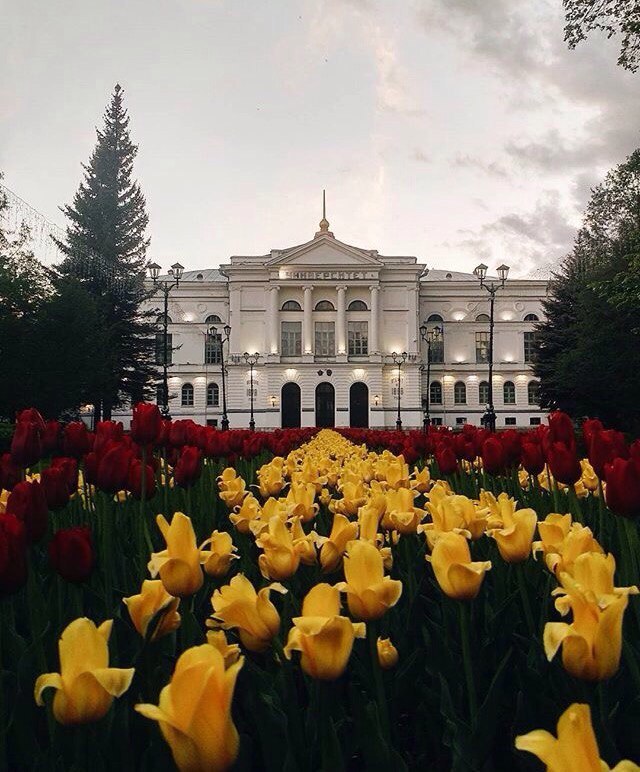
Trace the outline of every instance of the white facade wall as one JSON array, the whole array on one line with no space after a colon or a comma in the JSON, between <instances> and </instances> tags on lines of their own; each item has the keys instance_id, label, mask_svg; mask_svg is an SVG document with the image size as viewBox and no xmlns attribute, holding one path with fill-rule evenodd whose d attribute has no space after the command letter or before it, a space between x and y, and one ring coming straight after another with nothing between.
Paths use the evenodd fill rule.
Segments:
<instances>
[{"instance_id":1,"label":"white facade wall","mask_svg":"<svg viewBox=\"0 0 640 772\"><path fill-rule=\"evenodd\" d=\"M401 369L401 416L404 428L421 426L427 385L426 348L420 337L419 326L436 313L443 321L444 363L431 363L430 380L443 383L443 404L431 404L431 417L444 424L479 423L486 406L479 399L479 383L487 378L488 365L476 362L476 332L488 329L488 323L475 321L478 315L489 313L489 298L474 275L426 269L414 256L381 256L374 250L363 250L335 240L324 219L315 238L305 244L259 256L232 257L220 270L188 271L170 297L169 311L173 350L169 381L171 415L219 425L222 417L221 365L205 365L206 318L214 314L232 329L225 351L227 366L227 410L231 428L248 427L250 415L250 367L241 359L244 352L261 354L254 371L254 415L257 428L281 427L284 413L282 387L291 380L301 387L300 425L316 426L316 389L323 381L335 388L334 425L348 427L358 408L350 403L350 389L355 382L367 384L365 420L370 427L394 427L397 416L397 366L393 364L391 353L407 353ZM534 329L534 323L523 321L529 313L541 318L546 282L513 279L498 291L495 310L494 401L499 425L529 426L544 415L536 405L529 405L527 385L534 377L524 358L524 333ZM281 350L281 322L299 322L302 335L300 356L284 357ZM321 358L315 347L315 323L333 322L335 331L335 354ZM348 322L367 322L368 354L356 356L348 351ZM503 382L512 381L516 388L516 405L503 404ZM218 383L220 394L219 405L207 406L206 396L208 383ZM194 406L180 404L183 384L194 385ZM454 385L461 380L466 386L466 403L455 404ZM297 301L301 310L280 310L286 301ZM319 301L330 301L334 310L314 310ZM352 301L362 301L367 309L348 310ZM160 299L153 298L149 307L160 309Z\"/></svg>"}]
</instances>

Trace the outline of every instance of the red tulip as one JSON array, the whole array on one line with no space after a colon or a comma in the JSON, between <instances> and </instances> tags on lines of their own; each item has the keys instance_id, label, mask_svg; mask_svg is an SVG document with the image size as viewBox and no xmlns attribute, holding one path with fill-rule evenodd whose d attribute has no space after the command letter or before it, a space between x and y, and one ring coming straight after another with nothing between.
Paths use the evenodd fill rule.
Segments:
<instances>
[{"instance_id":1,"label":"red tulip","mask_svg":"<svg viewBox=\"0 0 640 772\"><path fill-rule=\"evenodd\" d=\"M73 527L57 531L48 546L49 561L53 569L64 579L69 582L78 583L86 581L90 577L95 560L92 535L89 527Z\"/></svg>"},{"instance_id":2,"label":"red tulip","mask_svg":"<svg viewBox=\"0 0 640 772\"><path fill-rule=\"evenodd\" d=\"M24 523L12 514L0 514L0 597L14 593L26 583L27 574L26 537Z\"/></svg>"},{"instance_id":3,"label":"red tulip","mask_svg":"<svg viewBox=\"0 0 640 772\"><path fill-rule=\"evenodd\" d=\"M585 419L582 424L582 431L587 449L589 449L593 436L597 433L604 430L604 427L602 423L599 419Z\"/></svg>"},{"instance_id":4,"label":"red tulip","mask_svg":"<svg viewBox=\"0 0 640 772\"><path fill-rule=\"evenodd\" d=\"M189 419L182 419L170 422L167 433L168 441L170 445L176 448L179 448L187 444L187 434L188 428L193 422Z\"/></svg>"},{"instance_id":5,"label":"red tulip","mask_svg":"<svg viewBox=\"0 0 640 772\"><path fill-rule=\"evenodd\" d=\"M161 414L157 405L141 402L133 407L133 411L130 429L131 436L135 442L141 445L155 444L160 437L162 430L162 424L163 420Z\"/></svg>"},{"instance_id":6,"label":"red tulip","mask_svg":"<svg viewBox=\"0 0 640 772\"><path fill-rule=\"evenodd\" d=\"M41 484L37 482L22 481L14 487L8 498L6 508L7 512L13 514L24 523L27 540L31 543L38 542L46 533L48 522L48 507L44 490Z\"/></svg>"},{"instance_id":7,"label":"red tulip","mask_svg":"<svg viewBox=\"0 0 640 772\"><path fill-rule=\"evenodd\" d=\"M543 450L541 445L537 443L524 441L522 445L521 454L521 458L523 467L530 475L537 476L544 470L545 460Z\"/></svg>"},{"instance_id":8,"label":"red tulip","mask_svg":"<svg viewBox=\"0 0 640 772\"><path fill-rule=\"evenodd\" d=\"M440 473L444 475L454 474L458 469L458 464L455 453L451 447L443 445L435 450L435 457Z\"/></svg>"},{"instance_id":9,"label":"red tulip","mask_svg":"<svg viewBox=\"0 0 640 772\"><path fill-rule=\"evenodd\" d=\"M502 444L497 437L491 437L484 442L482 449L482 458L484 471L489 474L494 475L498 475L503 473L505 465L505 456Z\"/></svg>"},{"instance_id":10,"label":"red tulip","mask_svg":"<svg viewBox=\"0 0 640 772\"><path fill-rule=\"evenodd\" d=\"M551 444L547 451L547 459L551 473L556 481L569 486L574 485L581 477L582 472L579 460L574 449L569 447L562 442L557 441Z\"/></svg>"},{"instance_id":11,"label":"red tulip","mask_svg":"<svg viewBox=\"0 0 640 772\"><path fill-rule=\"evenodd\" d=\"M522 435L515 430L510 429L500 432L497 436L502 446L505 462L505 466L512 467L518 465L521 457Z\"/></svg>"},{"instance_id":12,"label":"red tulip","mask_svg":"<svg viewBox=\"0 0 640 772\"><path fill-rule=\"evenodd\" d=\"M628 458L629 452L622 433L611 430L603 430L593 433L588 447L588 457L590 462L599 478L604 479L606 465L611 463L617 457Z\"/></svg>"},{"instance_id":13,"label":"red tulip","mask_svg":"<svg viewBox=\"0 0 640 772\"><path fill-rule=\"evenodd\" d=\"M36 424L40 433L43 434L45 430L45 422L41 414L37 409L32 407L33 408L27 408L17 412L16 417L16 423L29 422Z\"/></svg>"},{"instance_id":14,"label":"red tulip","mask_svg":"<svg viewBox=\"0 0 640 772\"><path fill-rule=\"evenodd\" d=\"M617 458L611 464L606 465L606 481L605 496L607 505L614 513L630 518L640 516L640 462L633 458L627 459Z\"/></svg>"},{"instance_id":15,"label":"red tulip","mask_svg":"<svg viewBox=\"0 0 640 772\"><path fill-rule=\"evenodd\" d=\"M67 482L70 494L74 493L78 487L78 462L75 458L60 456L51 460L51 467L55 467L60 469L64 472Z\"/></svg>"},{"instance_id":16,"label":"red tulip","mask_svg":"<svg viewBox=\"0 0 640 772\"><path fill-rule=\"evenodd\" d=\"M11 444L10 452L13 463L20 467L26 468L32 466L42 457L41 427L35 422L26 420L17 422Z\"/></svg>"},{"instance_id":17,"label":"red tulip","mask_svg":"<svg viewBox=\"0 0 640 772\"><path fill-rule=\"evenodd\" d=\"M122 422L108 421L102 421L97 423L95 429L95 436L91 450L95 451L99 455L103 454L109 446L123 442L124 431Z\"/></svg>"},{"instance_id":18,"label":"red tulip","mask_svg":"<svg viewBox=\"0 0 640 772\"><path fill-rule=\"evenodd\" d=\"M5 453L0 456L0 490L12 490L15 485L22 479L22 469L12 462L11 453Z\"/></svg>"},{"instance_id":19,"label":"red tulip","mask_svg":"<svg viewBox=\"0 0 640 772\"><path fill-rule=\"evenodd\" d=\"M85 423L81 421L75 421L68 424L64 427L63 432L62 445L65 455L71 456L79 458L88 452L91 448L91 436Z\"/></svg>"},{"instance_id":20,"label":"red tulip","mask_svg":"<svg viewBox=\"0 0 640 772\"><path fill-rule=\"evenodd\" d=\"M45 423L45 428L42 434L42 447L43 455L47 456L57 454L60 448L62 427L59 421L54 420L50 420Z\"/></svg>"},{"instance_id":21,"label":"red tulip","mask_svg":"<svg viewBox=\"0 0 640 772\"><path fill-rule=\"evenodd\" d=\"M40 480L45 496L48 508L53 511L64 508L69 501L70 493L67 474L62 467L51 466L42 470L40 476Z\"/></svg>"},{"instance_id":22,"label":"red tulip","mask_svg":"<svg viewBox=\"0 0 640 772\"><path fill-rule=\"evenodd\" d=\"M114 444L113 447L109 448L99 460L96 473L96 484L98 488L108 493L113 494L126 488L128 479L129 468L133 454L131 450L124 444Z\"/></svg>"},{"instance_id":23,"label":"red tulip","mask_svg":"<svg viewBox=\"0 0 640 772\"><path fill-rule=\"evenodd\" d=\"M549 443L555 443L560 442L565 444L568 448L575 448L575 433L573 423L570 417L565 413L561 411L553 411L548 415L549 431Z\"/></svg>"},{"instance_id":24,"label":"red tulip","mask_svg":"<svg viewBox=\"0 0 640 772\"><path fill-rule=\"evenodd\" d=\"M200 476L201 472L201 467L202 453L198 448L191 446L185 446L182 451L174 468L174 477L176 484L182 487L188 487L194 484Z\"/></svg>"},{"instance_id":25,"label":"red tulip","mask_svg":"<svg viewBox=\"0 0 640 772\"><path fill-rule=\"evenodd\" d=\"M142 498L142 475L143 465L140 459L135 458L131 461L129 469L127 487L134 497L138 499ZM146 499L150 499L154 496L156 489L156 482L153 468L150 464L145 464L145 482L144 486Z\"/></svg>"}]
</instances>

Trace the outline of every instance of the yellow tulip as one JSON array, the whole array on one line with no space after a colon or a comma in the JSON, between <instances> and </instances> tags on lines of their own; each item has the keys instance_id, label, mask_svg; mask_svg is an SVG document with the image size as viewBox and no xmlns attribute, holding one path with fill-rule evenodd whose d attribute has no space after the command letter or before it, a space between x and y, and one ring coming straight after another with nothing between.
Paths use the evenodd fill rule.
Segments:
<instances>
[{"instance_id":1,"label":"yellow tulip","mask_svg":"<svg viewBox=\"0 0 640 772\"><path fill-rule=\"evenodd\" d=\"M220 488L219 495L220 499L224 501L228 508L231 509L242 504L243 498L247 495L246 484L243 478L236 476L234 469L228 468L218 477L219 487Z\"/></svg>"},{"instance_id":2,"label":"yellow tulip","mask_svg":"<svg viewBox=\"0 0 640 772\"><path fill-rule=\"evenodd\" d=\"M251 533L250 526L251 522L259 518L261 511L260 503L250 492L243 500L241 505L234 507L234 512L228 516L230 521L240 533L247 534Z\"/></svg>"},{"instance_id":3,"label":"yellow tulip","mask_svg":"<svg viewBox=\"0 0 640 772\"><path fill-rule=\"evenodd\" d=\"M264 651L280 629L280 615L268 596L272 590L284 593L288 590L278 583L273 583L257 592L249 580L241 573L231 579L230 583L214 591L211 600L213 611L211 626L226 630L236 628L242 644L251 651L258 652Z\"/></svg>"},{"instance_id":4,"label":"yellow tulip","mask_svg":"<svg viewBox=\"0 0 640 772\"><path fill-rule=\"evenodd\" d=\"M233 544L231 535L226 532L220 532L215 530L210 537L200 546L201 558L205 572L210 576L219 578L226 575L230 567L232 560L239 557L236 555L237 549ZM204 547L211 548L205 551Z\"/></svg>"},{"instance_id":5,"label":"yellow tulip","mask_svg":"<svg viewBox=\"0 0 640 772\"><path fill-rule=\"evenodd\" d=\"M623 615L628 603L628 594L638 594L638 587L615 588L613 581L615 562L613 556L586 552L577 558L573 566L573 576L566 572L560 574L561 586L552 592L557 597L556 608L563 615L573 612L572 624L561 622L550 622L545 625L544 638L545 653L550 662L561 646L564 669L576 678L595 681L606 680L618 671L621 653Z\"/></svg>"},{"instance_id":6,"label":"yellow tulip","mask_svg":"<svg viewBox=\"0 0 640 772\"><path fill-rule=\"evenodd\" d=\"M487 526L489 510L486 506L479 505L464 495L439 495L427 501L426 507L432 518L432 523L428 523L420 528L425 532L430 547L432 548L440 534L446 532L454 532L466 535L470 538L477 539L483 535Z\"/></svg>"},{"instance_id":7,"label":"yellow tulip","mask_svg":"<svg viewBox=\"0 0 640 772\"><path fill-rule=\"evenodd\" d=\"M500 527L495 527L487 531L488 535L496 541L501 557L508 563L525 562L531 553L533 537L536 529L537 515L533 509L512 510L504 506L502 513L502 521Z\"/></svg>"},{"instance_id":8,"label":"yellow tulip","mask_svg":"<svg viewBox=\"0 0 640 772\"><path fill-rule=\"evenodd\" d=\"M358 523L349 521L344 515L335 514L333 519L332 528L329 537L319 537L317 542L321 545L320 554L320 561L323 573L330 573L337 570L342 564L343 556L347 543L356 538L358 527Z\"/></svg>"},{"instance_id":9,"label":"yellow tulip","mask_svg":"<svg viewBox=\"0 0 640 772\"><path fill-rule=\"evenodd\" d=\"M345 581L336 585L341 591L346 592L349 610L355 618L366 621L375 620L383 616L386 611L397 603L402 593L402 582L384 576L383 556L373 544L363 541L352 541L347 546L344 562Z\"/></svg>"},{"instance_id":10,"label":"yellow tulip","mask_svg":"<svg viewBox=\"0 0 640 772\"><path fill-rule=\"evenodd\" d=\"M382 515L381 510L369 501L365 506L361 507L358 512L359 538L376 544L378 536L378 529Z\"/></svg>"},{"instance_id":11,"label":"yellow tulip","mask_svg":"<svg viewBox=\"0 0 640 772\"><path fill-rule=\"evenodd\" d=\"M438 583L445 594L450 597L457 600L470 600L477 596L485 574L491 567L491 561L472 562L468 543L465 537L458 533L446 532L437 537L431 556L426 557L427 561L431 562Z\"/></svg>"},{"instance_id":12,"label":"yellow tulip","mask_svg":"<svg viewBox=\"0 0 640 772\"><path fill-rule=\"evenodd\" d=\"M587 459L582 459L580 462L582 473L580 482L588 492L594 493L598 491L599 487L599 480L592 466ZM578 483L576 485L577 488Z\"/></svg>"},{"instance_id":13,"label":"yellow tulip","mask_svg":"<svg viewBox=\"0 0 640 772\"><path fill-rule=\"evenodd\" d=\"M153 578L159 575L168 593L175 597L184 597L192 595L199 590L203 583L203 576L200 564L200 552L197 546L191 519L180 512L175 512L170 525L162 514L157 516L157 522L168 548L158 553L152 553L148 568Z\"/></svg>"},{"instance_id":14,"label":"yellow tulip","mask_svg":"<svg viewBox=\"0 0 640 772\"><path fill-rule=\"evenodd\" d=\"M398 651L389 638L384 638L378 637L377 642L378 661L382 669L391 669L396 666L399 658Z\"/></svg>"},{"instance_id":15,"label":"yellow tulip","mask_svg":"<svg viewBox=\"0 0 640 772\"><path fill-rule=\"evenodd\" d=\"M293 483L289 490L285 501L289 509L289 514L301 518L304 522L308 522L314 518L320 506L315 502L316 488L312 483Z\"/></svg>"},{"instance_id":16,"label":"yellow tulip","mask_svg":"<svg viewBox=\"0 0 640 772\"><path fill-rule=\"evenodd\" d=\"M82 724L99 720L107 713L115 697L121 696L130 686L134 673L134 668L125 669L109 667L108 641L113 621L108 619L98 627L88 618L78 618L69 624L63 632L59 641L60 673L49 673L41 675L36 680L34 693L36 704L41 707L44 703L42 697L45 689L53 687L56 691L53 702L53 712L56 720L63 725Z\"/></svg>"},{"instance_id":17,"label":"yellow tulip","mask_svg":"<svg viewBox=\"0 0 640 772\"><path fill-rule=\"evenodd\" d=\"M284 652L286 657L291 659L291 651L301 651L301 667L311 677L322 680L335 680L343 673L351 653L355 637L365 638L366 630L364 623L354 623L346 617L340 615L340 594L338 589L325 583L319 583L310 590L303 600L302 616L292 619L294 627L290 630Z\"/></svg>"},{"instance_id":18,"label":"yellow tulip","mask_svg":"<svg viewBox=\"0 0 640 772\"><path fill-rule=\"evenodd\" d=\"M410 482L410 487L422 493L426 493L430 488L432 483L430 473L428 467L424 467L421 471L414 467L413 478Z\"/></svg>"},{"instance_id":19,"label":"yellow tulip","mask_svg":"<svg viewBox=\"0 0 640 772\"><path fill-rule=\"evenodd\" d=\"M386 510L381 522L382 527L388 530L394 529L403 534L415 534L421 521L426 513L422 510L414 506L414 500L417 494L414 490L406 488L390 489L386 495Z\"/></svg>"},{"instance_id":20,"label":"yellow tulip","mask_svg":"<svg viewBox=\"0 0 640 772\"><path fill-rule=\"evenodd\" d=\"M271 496L276 496L283 490L285 483L282 474L282 467L274 466L273 461L269 464L264 465L257 471L258 487L261 498L265 499Z\"/></svg>"},{"instance_id":21,"label":"yellow tulip","mask_svg":"<svg viewBox=\"0 0 640 772\"><path fill-rule=\"evenodd\" d=\"M270 520L274 517L279 518L282 522L286 522L289 514L289 508L285 501L276 499L272 497L267 500L262 506L258 512L258 516L250 521L249 526L250 532L256 537L260 535L263 531L268 529Z\"/></svg>"},{"instance_id":22,"label":"yellow tulip","mask_svg":"<svg viewBox=\"0 0 640 772\"><path fill-rule=\"evenodd\" d=\"M312 531L308 534L305 533L302 527L300 518L293 518L290 522L291 534L294 547L300 556L300 562L306 565L314 565L318 563L316 545L318 537L315 531Z\"/></svg>"},{"instance_id":23,"label":"yellow tulip","mask_svg":"<svg viewBox=\"0 0 640 772\"><path fill-rule=\"evenodd\" d=\"M228 769L236 759L239 745L239 737L231 716L231 703L238 673L243 664L243 658L225 669L224 657L214 646L203 644L186 650L179 658L170 683L162 689L158 706L150 704L138 704L134 708L144 716L159 723L162 734L171 749L176 765L181 772L221 772Z\"/></svg>"},{"instance_id":24,"label":"yellow tulip","mask_svg":"<svg viewBox=\"0 0 640 772\"><path fill-rule=\"evenodd\" d=\"M123 598L123 601L127 607L131 620L136 630L143 638L147 637L149 625L154 620L153 631L149 640L154 641L174 631L179 627L181 618L177 610L180 600L170 595L166 590L161 580L144 580L142 585L140 594Z\"/></svg>"},{"instance_id":25,"label":"yellow tulip","mask_svg":"<svg viewBox=\"0 0 640 772\"><path fill-rule=\"evenodd\" d=\"M241 653L240 647L237 643L229 644L224 630L209 630L206 634L207 643L217 649L223 656L226 668L238 661Z\"/></svg>"},{"instance_id":26,"label":"yellow tulip","mask_svg":"<svg viewBox=\"0 0 640 772\"><path fill-rule=\"evenodd\" d=\"M582 554L591 553L602 554L602 548L595 538L590 528L584 526L579 523L572 523L563 539L553 544L549 541L546 545L544 540L549 537L546 529L540 532L543 538L542 547L545 554L545 561L547 568L558 576L563 571L571 572L576 559ZM556 539L558 535L556 531L551 538Z\"/></svg>"},{"instance_id":27,"label":"yellow tulip","mask_svg":"<svg viewBox=\"0 0 640 772\"><path fill-rule=\"evenodd\" d=\"M561 716L557 725L557 738L546 730L535 730L523 735L516 737L515 745L517 749L531 753L538 757L550 772L609 772L610 768L605 762L600 760L599 751L591 722L590 707L585 704L573 703ZM612 772L640 772L640 767L632 762L624 760L618 763Z\"/></svg>"},{"instance_id":28,"label":"yellow tulip","mask_svg":"<svg viewBox=\"0 0 640 772\"><path fill-rule=\"evenodd\" d=\"M327 488L324 488L320 494L318 500L321 505L327 507L329 506L332 499L331 491Z\"/></svg>"},{"instance_id":29,"label":"yellow tulip","mask_svg":"<svg viewBox=\"0 0 640 772\"><path fill-rule=\"evenodd\" d=\"M360 508L366 501L367 493L362 481L353 482L347 481L339 486L339 491L342 495L342 499L334 499L330 504L330 508L333 512L351 516L355 516Z\"/></svg>"},{"instance_id":30,"label":"yellow tulip","mask_svg":"<svg viewBox=\"0 0 640 772\"><path fill-rule=\"evenodd\" d=\"M388 488L397 490L401 488L408 488L410 475L408 465L404 462L404 457L400 455L387 464L384 473L384 480L386 481Z\"/></svg>"},{"instance_id":31,"label":"yellow tulip","mask_svg":"<svg viewBox=\"0 0 640 772\"><path fill-rule=\"evenodd\" d=\"M263 576L268 579L283 580L289 578L298 570L302 548L300 544L296 545L290 529L287 524L276 515L269 520L268 528L262 531L256 539L256 544L263 552L258 559L259 568Z\"/></svg>"}]
</instances>

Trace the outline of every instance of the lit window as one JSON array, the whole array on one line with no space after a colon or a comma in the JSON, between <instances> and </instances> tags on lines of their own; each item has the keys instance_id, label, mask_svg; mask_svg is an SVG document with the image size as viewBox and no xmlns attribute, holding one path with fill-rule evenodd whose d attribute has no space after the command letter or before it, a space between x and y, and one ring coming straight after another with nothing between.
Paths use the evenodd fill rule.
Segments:
<instances>
[{"instance_id":1,"label":"lit window","mask_svg":"<svg viewBox=\"0 0 640 772\"><path fill-rule=\"evenodd\" d=\"M529 405L539 405L540 395L540 385L538 381L530 381L527 387L528 397L528 401Z\"/></svg>"},{"instance_id":2,"label":"lit window","mask_svg":"<svg viewBox=\"0 0 640 772\"><path fill-rule=\"evenodd\" d=\"M487 405L489 402L489 383L486 381L481 381L479 384L479 403L482 405Z\"/></svg>"},{"instance_id":3,"label":"lit window","mask_svg":"<svg viewBox=\"0 0 640 772\"><path fill-rule=\"evenodd\" d=\"M516 393L515 384L510 381L506 381L503 386L503 390L504 404L512 405L516 404Z\"/></svg>"},{"instance_id":4,"label":"lit window","mask_svg":"<svg viewBox=\"0 0 640 772\"><path fill-rule=\"evenodd\" d=\"M335 356L335 326L334 322L315 322L315 355L323 357L331 357Z\"/></svg>"},{"instance_id":5,"label":"lit window","mask_svg":"<svg viewBox=\"0 0 640 772\"><path fill-rule=\"evenodd\" d=\"M302 350L301 340L302 340L302 322L289 322L283 321L281 324L281 355L285 357L301 356Z\"/></svg>"},{"instance_id":6,"label":"lit window","mask_svg":"<svg viewBox=\"0 0 640 772\"><path fill-rule=\"evenodd\" d=\"M209 383L207 387L206 403L208 407L215 407L219 405L219 387L217 383Z\"/></svg>"},{"instance_id":7,"label":"lit window","mask_svg":"<svg viewBox=\"0 0 640 772\"><path fill-rule=\"evenodd\" d=\"M352 356L368 355L368 323L365 321L359 321L357 322L348 322L348 354Z\"/></svg>"},{"instance_id":8,"label":"lit window","mask_svg":"<svg viewBox=\"0 0 640 772\"><path fill-rule=\"evenodd\" d=\"M465 382L459 381L454 384L454 404L466 404L467 399L466 394L466 387Z\"/></svg>"},{"instance_id":9,"label":"lit window","mask_svg":"<svg viewBox=\"0 0 640 772\"><path fill-rule=\"evenodd\" d=\"M185 383L182 387L181 392L181 406L194 406L194 390L193 385L189 383Z\"/></svg>"},{"instance_id":10,"label":"lit window","mask_svg":"<svg viewBox=\"0 0 640 772\"><path fill-rule=\"evenodd\" d=\"M489 333L484 331L475 333L476 363L488 363L489 359Z\"/></svg>"},{"instance_id":11,"label":"lit window","mask_svg":"<svg viewBox=\"0 0 640 772\"><path fill-rule=\"evenodd\" d=\"M429 399L431 404L442 404L442 384L438 381L434 381L430 383L429 392Z\"/></svg>"},{"instance_id":12,"label":"lit window","mask_svg":"<svg viewBox=\"0 0 640 772\"><path fill-rule=\"evenodd\" d=\"M531 363L535 362L535 357L537 345L539 337L537 332L524 332L524 363Z\"/></svg>"}]
</instances>

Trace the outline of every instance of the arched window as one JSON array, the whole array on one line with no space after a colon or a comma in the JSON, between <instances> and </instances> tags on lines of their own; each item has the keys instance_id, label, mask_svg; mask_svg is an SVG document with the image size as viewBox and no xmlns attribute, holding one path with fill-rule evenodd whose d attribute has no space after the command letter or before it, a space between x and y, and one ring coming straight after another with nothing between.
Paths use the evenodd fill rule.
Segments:
<instances>
[{"instance_id":1,"label":"arched window","mask_svg":"<svg viewBox=\"0 0 640 772\"><path fill-rule=\"evenodd\" d=\"M467 399L466 394L466 387L465 382L459 381L454 384L454 404L466 404Z\"/></svg>"},{"instance_id":2,"label":"arched window","mask_svg":"<svg viewBox=\"0 0 640 772\"><path fill-rule=\"evenodd\" d=\"M335 311L335 308L332 302L327 300L320 300L316 305L314 311Z\"/></svg>"},{"instance_id":3,"label":"arched window","mask_svg":"<svg viewBox=\"0 0 640 772\"><path fill-rule=\"evenodd\" d=\"M529 405L539 405L540 391L540 385L538 381L533 381L529 381L527 388L528 396L528 401Z\"/></svg>"},{"instance_id":4,"label":"arched window","mask_svg":"<svg viewBox=\"0 0 640 772\"><path fill-rule=\"evenodd\" d=\"M301 311L302 309L300 303L294 300L289 300L284 302L281 308L282 311Z\"/></svg>"},{"instance_id":5,"label":"arched window","mask_svg":"<svg viewBox=\"0 0 640 772\"><path fill-rule=\"evenodd\" d=\"M503 396L505 405L516 405L516 391L515 384L510 381L505 381L503 385Z\"/></svg>"},{"instance_id":6,"label":"arched window","mask_svg":"<svg viewBox=\"0 0 640 772\"><path fill-rule=\"evenodd\" d=\"M530 314L525 315L524 320L526 322L538 322L539 318L537 314L533 313L528 313Z\"/></svg>"},{"instance_id":7,"label":"arched window","mask_svg":"<svg viewBox=\"0 0 640 772\"><path fill-rule=\"evenodd\" d=\"M486 381L481 381L479 384L479 402L481 405L485 405L489 403L489 383Z\"/></svg>"},{"instance_id":8,"label":"arched window","mask_svg":"<svg viewBox=\"0 0 640 772\"><path fill-rule=\"evenodd\" d=\"M159 314L157 317L156 322L157 324L162 325L164 324L164 314ZM171 324L173 323L171 318L168 314L167 317L167 324Z\"/></svg>"},{"instance_id":9,"label":"arched window","mask_svg":"<svg viewBox=\"0 0 640 772\"><path fill-rule=\"evenodd\" d=\"M211 314L206 317L205 322L208 325L221 324L222 322L221 318L217 315L215 314Z\"/></svg>"},{"instance_id":10,"label":"arched window","mask_svg":"<svg viewBox=\"0 0 640 772\"><path fill-rule=\"evenodd\" d=\"M368 308L365 302L361 300L354 300L349 303L347 310L350 311L367 311Z\"/></svg>"},{"instance_id":11,"label":"arched window","mask_svg":"<svg viewBox=\"0 0 640 772\"><path fill-rule=\"evenodd\" d=\"M181 406L194 406L194 386L190 383L186 383L182 385L181 394Z\"/></svg>"},{"instance_id":12,"label":"arched window","mask_svg":"<svg viewBox=\"0 0 640 772\"><path fill-rule=\"evenodd\" d=\"M208 407L217 407L219 404L219 388L218 384L214 382L215 383L209 383L207 387L206 399L206 403Z\"/></svg>"},{"instance_id":13,"label":"arched window","mask_svg":"<svg viewBox=\"0 0 640 772\"><path fill-rule=\"evenodd\" d=\"M441 315L437 314L431 314L426 321L428 323L426 324L433 323L437 323L442 324L443 322L443 318Z\"/></svg>"},{"instance_id":14,"label":"arched window","mask_svg":"<svg viewBox=\"0 0 640 772\"><path fill-rule=\"evenodd\" d=\"M442 386L441 382L437 381L433 381L430 385L429 392L429 399L431 404L442 404Z\"/></svg>"},{"instance_id":15,"label":"arched window","mask_svg":"<svg viewBox=\"0 0 640 772\"><path fill-rule=\"evenodd\" d=\"M487 323L491 320L490 319L489 315L485 313L481 313L476 316L475 321L478 322Z\"/></svg>"}]
</instances>

